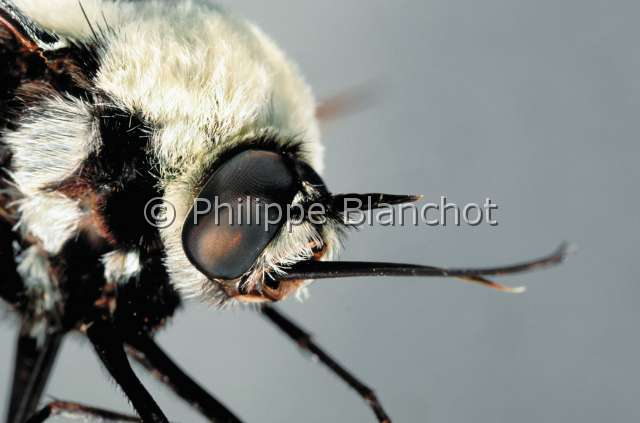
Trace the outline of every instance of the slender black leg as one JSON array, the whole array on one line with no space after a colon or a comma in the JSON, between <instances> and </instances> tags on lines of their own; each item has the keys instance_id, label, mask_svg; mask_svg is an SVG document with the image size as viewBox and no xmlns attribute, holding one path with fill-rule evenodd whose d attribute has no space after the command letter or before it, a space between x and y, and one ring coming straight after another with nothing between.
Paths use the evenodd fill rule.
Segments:
<instances>
[{"instance_id":1,"label":"slender black leg","mask_svg":"<svg viewBox=\"0 0 640 423\"><path fill-rule=\"evenodd\" d=\"M137 336L133 338L127 338L127 344L131 347L128 351L130 356L136 360L145 368L162 382L166 384L179 396L189 403L212 422L225 423L241 423L239 419L221 403L213 397L179 367L172 360L151 338L144 336Z\"/></svg>"},{"instance_id":2,"label":"slender black leg","mask_svg":"<svg viewBox=\"0 0 640 423\"><path fill-rule=\"evenodd\" d=\"M35 411L48 380L56 358L64 335L60 332L48 333L43 334L41 340L29 335L29 327L23 325L17 341L12 389L7 417L7 423L22 423Z\"/></svg>"},{"instance_id":3,"label":"slender black leg","mask_svg":"<svg viewBox=\"0 0 640 423\"><path fill-rule=\"evenodd\" d=\"M84 421L89 421L94 420L104 422L141 422L140 418L119 413L75 403L60 401L53 401L45 406L24 423L44 423L49 417L60 416L67 417L71 419L81 419Z\"/></svg>"},{"instance_id":4,"label":"slender black leg","mask_svg":"<svg viewBox=\"0 0 640 423\"><path fill-rule=\"evenodd\" d=\"M123 341L115 330L110 322L101 319L90 324L87 329L87 335L103 364L131 402L141 419L145 423L168 423L167 419L157 404L136 376L132 369L125 353Z\"/></svg>"},{"instance_id":5,"label":"slender black leg","mask_svg":"<svg viewBox=\"0 0 640 423\"><path fill-rule=\"evenodd\" d=\"M289 319L283 315L274 308L270 306L263 306L262 311L263 315L272 322L294 341L298 344L300 348L312 354L349 386L356 391L369 405L380 423L392 423L374 392L372 389L366 386L325 352L316 344L312 340L311 336Z\"/></svg>"},{"instance_id":6,"label":"slender black leg","mask_svg":"<svg viewBox=\"0 0 640 423\"><path fill-rule=\"evenodd\" d=\"M17 304L24 289L21 279L17 272L12 243L14 239L11 225L2 220L2 209L0 206L0 276L0 298L13 305Z\"/></svg>"}]
</instances>

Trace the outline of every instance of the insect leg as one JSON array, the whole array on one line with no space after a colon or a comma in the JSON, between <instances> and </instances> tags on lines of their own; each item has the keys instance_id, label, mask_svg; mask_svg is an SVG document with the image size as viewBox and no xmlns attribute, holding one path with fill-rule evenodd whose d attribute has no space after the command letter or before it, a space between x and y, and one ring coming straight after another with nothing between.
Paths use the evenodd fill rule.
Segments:
<instances>
[{"instance_id":1,"label":"insect leg","mask_svg":"<svg viewBox=\"0 0 640 423\"><path fill-rule=\"evenodd\" d=\"M23 325L18 338L16 347L12 390L7 417L7 423L21 423L35 411L49 377L60 347L64 334L57 332L44 334L44 339L30 335L30 326Z\"/></svg>"},{"instance_id":2,"label":"insect leg","mask_svg":"<svg viewBox=\"0 0 640 423\"><path fill-rule=\"evenodd\" d=\"M189 403L211 421L223 423L241 423L239 419L221 403L213 397L179 367L172 360L157 344L152 338L144 336L138 336L132 339L127 338L127 343L130 347L128 351L129 355L155 376L162 382L166 384L179 396Z\"/></svg>"},{"instance_id":3,"label":"insect leg","mask_svg":"<svg viewBox=\"0 0 640 423\"><path fill-rule=\"evenodd\" d=\"M99 319L88 325L86 331L87 335L100 359L111 375L121 388L139 415L142 421L146 423L168 423L167 419L155 401L136 376L131 367L124 350L124 343L110 321Z\"/></svg>"},{"instance_id":4,"label":"insect leg","mask_svg":"<svg viewBox=\"0 0 640 423\"><path fill-rule=\"evenodd\" d=\"M301 349L310 353L314 356L350 387L356 391L369 405L380 423L392 423L373 390L365 385L337 362L317 345L313 341L310 335L288 318L270 306L262 306L262 314L280 329L294 341Z\"/></svg>"},{"instance_id":5,"label":"insect leg","mask_svg":"<svg viewBox=\"0 0 640 423\"><path fill-rule=\"evenodd\" d=\"M24 289L22 281L17 271L12 243L14 239L14 233L12 232L10 224L2 220L2 209L0 206L0 274L2 274L2 280L0 283L0 298L11 304L17 304L19 300L19 295Z\"/></svg>"},{"instance_id":6,"label":"insect leg","mask_svg":"<svg viewBox=\"0 0 640 423\"><path fill-rule=\"evenodd\" d=\"M58 416L67 417L71 419L81 419L85 421L95 420L103 422L141 422L140 418L136 417L80 404L62 401L52 401L24 422L26 423L40 423L44 422L51 417Z\"/></svg>"}]
</instances>

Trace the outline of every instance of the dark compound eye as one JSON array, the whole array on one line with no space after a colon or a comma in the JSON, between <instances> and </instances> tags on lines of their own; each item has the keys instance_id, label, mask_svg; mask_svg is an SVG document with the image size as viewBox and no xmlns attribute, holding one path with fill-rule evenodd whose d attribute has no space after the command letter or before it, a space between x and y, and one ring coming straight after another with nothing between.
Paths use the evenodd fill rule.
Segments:
<instances>
[{"instance_id":1,"label":"dark compound eye","mask_svg":"<svg viewBox=\"0 0 640 423\"><path fill-rule=\"evenodd\" d=\"M196 268L210 278L227 279L236 279L248 270L282 226L287 205L291 203L299 188L299 182L282 155L274 152L261 150L248 150L234 156L222 165L210 178L198 196L184 223L182 234L183 247L188 258Z\"/></svg>"}]
</instances>

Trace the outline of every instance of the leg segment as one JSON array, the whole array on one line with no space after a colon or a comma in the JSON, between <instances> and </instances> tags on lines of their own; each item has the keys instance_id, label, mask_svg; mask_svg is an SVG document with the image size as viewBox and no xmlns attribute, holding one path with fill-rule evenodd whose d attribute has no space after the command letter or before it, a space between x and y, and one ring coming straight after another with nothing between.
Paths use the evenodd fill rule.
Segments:
<instances>
[{"instance_id":1,"label":"leg segment","mask_svg":"<svg viewBox=\"0 0 640 423\"><path fill-rule=\"evenodd\" d=\"M133 371L125 354L123 341L115 330L111 323L106 320L99 319L88 326L87 335L103 364L128 398L144 423L168 423L167 419L157 404L139 380Z\"/></svg>"},{"instance_id":2,"label":"leg segment","mask_svg":"<svg viewBox=\"0 0 640 423\"><path fill-rule=\"evenodd\" d=\"M131 347L128 351L130 356L136 360L145 368L154 375L162 382L166 384L179 396L189 403L212 422L225 423L242 423L239 419L221 403L213 397L177 366L156 343L153 339L143 336L138 336L132 339L127 338L127 344Z\"/></svg>"},{"instance_id":3,"label":"leg segment","mask_svg":"<svg viewBox=\"0 0 640 423\"><path fill-rule=\"evenodd\" d=\"M14 235L11 225L4 221L2 215L3 211L1 203L0 206L0 272L1 276L0 285L0 298L12 305L16 305L20 299L20 294L25 290L21 279L17 272L12 243L14 239ZM3 195L0 192L0 201Z\"/></svg>"},{"instance_id":4,"label":"leg segment","mask_svg":"<svg viewBox=\"0 0 640 423\"><path fill-rule=\"evenodd\" d=\"M87 406L75 403L60 401L53 401L40 410L24 423L44 423L48 418L56 416L61 416L73 419L81 419L85 421L95 420L103 422L141 422L140 418L102 409Z\"/></svg>"},{"instance_id":5,"label":"leg segment","mask_svg":"<svg viewBox=\"0 0 640 423\"><path fill-rule=\"evenodd\" d=\"M35 338L29 334L30 327L23 325L17 341L12 389L7 418L7 423L22 423L35 411L48 380L64 335L58 332L44 334L44 340Z\"/></svg>"},{"instance_id":6,"label":"leg segment","mask_svg":"<svg viewBox=\"0 0 640 423\"><path fill-rule=\"evenodd\" d=\"M274 308L270 306L263 306L262 311L263 315L280 329L288 336L297 343L300 348L312 354L350 387L356 391L369 405L380 423L392 423L372 389L366 386L325 352L316 344L312 340L311 336L289 319Z\"/></svg>"}]
</instances>

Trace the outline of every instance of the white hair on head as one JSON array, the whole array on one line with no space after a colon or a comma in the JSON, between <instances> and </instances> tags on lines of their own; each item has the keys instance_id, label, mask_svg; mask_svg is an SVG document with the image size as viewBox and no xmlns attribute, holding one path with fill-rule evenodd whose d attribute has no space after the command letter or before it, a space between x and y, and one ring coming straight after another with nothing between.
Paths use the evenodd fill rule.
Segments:
<instances>
[{"instance_id":1,"label":"white hair on head","mask_svg":"<svg viewBox=\"0 0 640 423\"><path fill-rule=\"evenodd\" d=\"M137 111L158 127L151 140L158 163L166 200L171 202L178 211L174 225L160 231L166 250L166 265L175 286L187 295L198 295L208 291L211 297L218 298L219 292L209 292L213 284L187 260L182 245L180 227L200 187L193 185L202 173L208 170L219 154L245 140L262 136L267 132L275 134L283 141L295 136L303 140L307 155L303 158L318 169L321 165L321 149L318 126L315 116L315 100L295 67L274 44L256 27L207 4L184 2L177 9L172 5L156 3L141 4L131 21L119 22L115 37L110 40L96 82L97 86L106 92L123 107ZM309 229L297 228L303 235L288 237L292 243L311 236ZM307 255L296 252L293 260ZM285 256L277 246L278 258ZM264 258L270 263L277 258Z\"/></svg>"}]
</instances>

